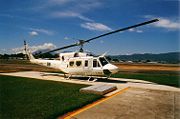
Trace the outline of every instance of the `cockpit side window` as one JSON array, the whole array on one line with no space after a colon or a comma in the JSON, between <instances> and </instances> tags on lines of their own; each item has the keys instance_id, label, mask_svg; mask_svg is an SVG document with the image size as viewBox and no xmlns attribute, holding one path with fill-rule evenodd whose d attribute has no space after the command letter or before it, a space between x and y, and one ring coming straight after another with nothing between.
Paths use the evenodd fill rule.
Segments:
<instances>
[{"instance_id":1,"label":"cockpit side window","mask_svg":"<svg viewBox=\"0 0 180 119\"><path fill-rule=\"evenodd\" d=\"M100 57L99 60L101 62L102 66L103 66L109 63L107 61L104 57Z\"/></svg>"},{"instance_id":2,"label":"cockpit side window","mask_svg":"<svg viewBox=\"0 0 180 119\"><path fill-rule=\"evenodd\" d=\"M100 64L98 60L97 64L98 62L97 66L100 67Z\"/></svg>"}]
</instances>

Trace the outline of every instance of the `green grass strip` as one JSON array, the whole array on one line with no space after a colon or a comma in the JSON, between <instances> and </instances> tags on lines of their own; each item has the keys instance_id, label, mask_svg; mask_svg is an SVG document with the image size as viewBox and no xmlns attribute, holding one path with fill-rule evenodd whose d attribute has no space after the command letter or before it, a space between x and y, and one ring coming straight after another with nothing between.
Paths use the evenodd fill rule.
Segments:
<instances>
[{"instance_id":1,"label":"green grass strip","mask_svg":"<svg viewBox=\"0 0 180 119\"><path fill-rule=\"evenodd\" d=\"M180 79L179 75L173 75L161 74L157 74L153 73L155 74L151 73L153 74L143 73L133 73L125 74L127 73L122 74L124 73L118 73L120 74L115 74L111 76L117 78L122 78L135 79L147 81L153 82L159 84L171 86L178 87L180 87Z\"/></svg>"},{"instance_id":2,"label":"green grass strip","mask_svg":"<svg viewBox=\"0 0 180 119\"><path fill-rule=\"evenodd\" d=\"M79 93L79 89L83 87L86 87L86 85L81 85L66 83L57 82L51 81L47 81L34 79L17 77L7 76L1 76L0 74L0 118L5 119L22 119L26 118L31 119L50 119L55 118L68 112L83 106L96 100L102 97L103 96L98 95L90 94Z\"/></svg>"}]
</instances>

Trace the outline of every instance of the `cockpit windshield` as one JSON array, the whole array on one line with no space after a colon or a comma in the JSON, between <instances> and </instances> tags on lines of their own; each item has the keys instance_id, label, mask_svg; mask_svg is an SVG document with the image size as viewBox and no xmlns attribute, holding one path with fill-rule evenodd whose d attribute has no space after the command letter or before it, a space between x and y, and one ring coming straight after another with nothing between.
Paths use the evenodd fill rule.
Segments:
<instances>
[{"instance_id":1,"label":"cockpit windshield","mask_svg":"<svg viewBox=\"0 0 180 119\"><path fill-rule=\"evenodd\" d=\"M103 57L100 57L99 60L101 63L103 67L105 65L108 64L108 61Z\"/></svg>"}]
</instances>

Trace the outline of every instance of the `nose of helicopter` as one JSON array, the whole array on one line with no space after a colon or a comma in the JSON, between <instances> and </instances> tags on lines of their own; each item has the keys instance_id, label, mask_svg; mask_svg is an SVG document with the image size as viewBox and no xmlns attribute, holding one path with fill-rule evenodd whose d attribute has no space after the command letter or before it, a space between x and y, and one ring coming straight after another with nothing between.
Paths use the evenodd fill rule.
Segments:
<instances>
[{"instance_id":1,"label":"nose of helicopter","mask_svg":"<svg viewBox=\"0 0 180 119\"><path fill-rule=\"evenodd\" d=\"M105 74L109 73L110 74L114 74L118 72L119 70L120 69L116 66L111 64L106 64L103 68L103 70Z\"/></svg>"}]
</instances>

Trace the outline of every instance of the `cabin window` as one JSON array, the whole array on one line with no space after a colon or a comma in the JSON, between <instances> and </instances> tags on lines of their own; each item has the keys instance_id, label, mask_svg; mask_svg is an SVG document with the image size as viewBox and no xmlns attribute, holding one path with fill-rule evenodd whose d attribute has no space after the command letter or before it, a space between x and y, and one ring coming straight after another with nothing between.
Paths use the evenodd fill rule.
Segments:
<instances>
[{"instance_id":1,"label":"cabin window","mask_svg":"<svg viewBox=\"0 0 180 119\"><path fill-rule=\"evenodd\" d=\"M95 58L93 61L93 67L97 67L97 60Z\"/></svg>"},{"instance_id":2,"label":"cabin window","mask_svg":"<svg viewBox=\"0 0 180 119\"><path fill-rule=\"evenodd\" d=\"M93 67L97 67L97 60L95 58L93 61Z\"/></svg>"},{"instance_id":3,"label":"cabin window","mask_svg":"<svg viewBox=\"0 0 180 119\"><path fill-rule=\"evenodd\" d=\"M74 61L70 61L69 64L71 67L74 65Z\"/></svg>"},{"instance_id":4,"label":"cabin window","mask_svg":"<svg viewBox=\"0 0 180 119\"><path fill-rule=\"evenodd\" d=\"M100 63L96 60L98 59L94 59L93 62L93 67L100 67Z\"/></svg>"},{"instance_id":5,"label":"cabin window","mask_svg":"<svg viewBox=\"0 0 180 119\"><path fill-rule=\"evenodd\" d=\"M64 56L62 56L62 61L64 61Z\"/></svg>"},{"instance_id":6,"label":"cabin window","mask_svg":"<svg viewBox=\"0 0 180 119\"><path fill-rule=\"evenodd\" d=\"M88 60L85 60L85 67L88 67Z\"/></svg>"},{"instance_id":7,"label":"cabin window","mask_svg":"<svg viewBox=\"0 0 180 119\"><path fill-rule=\"evenodd\" d=\"M76 61L76 66L81 66L81 63L83 62L79 61Z\"/></svg>"}]
</instances>

